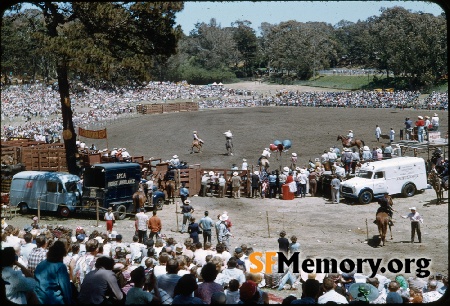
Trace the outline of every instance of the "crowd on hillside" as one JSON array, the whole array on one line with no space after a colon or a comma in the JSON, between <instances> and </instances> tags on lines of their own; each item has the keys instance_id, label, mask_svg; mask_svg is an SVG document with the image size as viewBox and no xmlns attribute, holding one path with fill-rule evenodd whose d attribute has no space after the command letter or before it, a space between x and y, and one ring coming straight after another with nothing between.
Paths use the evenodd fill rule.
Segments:
<instances>
[{"instance_id":1,"label":"crowd on hillside","mask_svg":"<svg viewBox=\"0 0 450 306\"><path fill-rule=\"evenodd\" d=\"M1 279L2 299L17 304L114 304L118 305L139 304L266 304L270 303L295 304L324 304L330 302L346 304L352 301L364 301L373 304L398 303L424 303L436 301L442 297L448 286L448 277L432 272L428 278L409 277L398 274L392 280L381 274L377 274L373 277L356 272L308 273L301 271L297 273L286 266L284 273L278 273L276 260L272 272L251 273L250 268L253 264L248 257L256 250L243 244L233 248L223 241L225 236L232 236L233 226L227 212L219 214L215 222L207 214L198 223L191 217L188 230L190 237L181 242L165 235L164 222L154 212L151 218L142 209L136 216L136 234L132 237L125 237L113 229L112 224L107 227L108 232L103 233L96 230L89 234L81 225L74 229L62 226L40 225L36 216L31 224L23 229L7 224L2 218L1 254L2 275ZM282 231L277 239L278 251L289 257L302 249L296 236L286 237L286 232ZM293 291L286 299L269 294L264 288ZM199 241L199 228L203 230L203 243ZM211 240L218 240L214 248ZM147 225L151 233L147 237Z\"/></svg>"},{"instance_id":2,"label":"crowd on hillside","mask_svg":"<svg viewBox=\"0 0 450 306\"><path fill-rule=\"evenodd\" d=\"M424 101L419 100L420 93L416 91L379 92L373 91L321 92L303 92L283 90L262 94L247 90L236 90L217 85L211 86L190 85L185 82L176 83L168 82L150 82L144 86L128 86L121 88L97 89L81 85L77 85L71 96L71 101L74 125L84 127L94 124L100 124L105 121L109 121L127 114L135 113L137 104L145 102L159 101L164 102L176 100L192 100L199 101L199 108L230 108L254 106L267 106L271 105L282 106L337 107L365 107L376 108L409 107L431 109L448 109L448 93L431 93ZM22 137L31 138L35 135L60 135L63 128L60 122L61 110L59 95L54 86L45 86L41 84L6 86L1 90L1 118L4 126L1 132L2 137Z\"/></svg>"}]
</instances>

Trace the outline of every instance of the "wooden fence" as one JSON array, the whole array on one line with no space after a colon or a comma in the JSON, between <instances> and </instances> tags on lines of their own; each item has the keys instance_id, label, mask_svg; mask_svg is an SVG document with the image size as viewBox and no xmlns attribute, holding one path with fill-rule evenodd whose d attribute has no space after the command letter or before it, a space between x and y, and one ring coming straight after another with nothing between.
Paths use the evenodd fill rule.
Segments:
<instances>
[{"instance_id":1,"label":"wooden fence","mask_svg":"<svg viewBox=\"0 0 450 306\"><path fill-rule=\"evenodd\" d=\"M170 113L175 112L194 111L198 111L198 102L178 102L176 103L163 103L141 104L137 104L136 109L137 113L146 114L153 114Z\"/></svg>"}]
</instances>

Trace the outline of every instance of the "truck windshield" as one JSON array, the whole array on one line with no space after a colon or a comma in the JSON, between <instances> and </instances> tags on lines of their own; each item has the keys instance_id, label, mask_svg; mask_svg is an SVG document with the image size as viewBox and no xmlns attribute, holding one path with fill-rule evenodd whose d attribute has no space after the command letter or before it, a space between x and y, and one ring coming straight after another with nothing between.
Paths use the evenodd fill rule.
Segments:
<instances>
[{"instance_id":1,"label":"truck windshield","mask_svg":"<svg viewBox=\"0 0 450 306\"><path fill-rule=\"evenodd\" d=\"M65 185L67 192L76 192L77 190L77 182L73 181L69 182L66 182Z\"/></svg>"},{"instance_id":2,"label":"truck windshield","mask_svg":"<svg viewBox=\"0 0 450 306\"><path fill-rule=\"evenodd\" d=\"M103 169L99 168L87 168L84 174L84 179L83 181L84 187L90 187L105 188L105 173Z\"/></svg>"},{"instance_id":3,"label":"truck windshield","mask_svg":"<svg viewBox=\"0 0 450 306\"><path fill-rule=\"evenodd\" d=\"M372 178L373 172L371 171L365 171L363 170L359 172L357 176L361 178L370 179Z\"/></svg>"}]
</instances>

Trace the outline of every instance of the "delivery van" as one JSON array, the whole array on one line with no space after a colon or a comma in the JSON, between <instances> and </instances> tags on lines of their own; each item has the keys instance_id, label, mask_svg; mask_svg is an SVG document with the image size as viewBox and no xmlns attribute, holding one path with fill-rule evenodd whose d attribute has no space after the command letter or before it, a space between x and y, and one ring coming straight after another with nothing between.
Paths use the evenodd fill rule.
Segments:
<instances>
[{"instance_id":1,"label":"delivery van","mask_svg":"<svg viewBox=\"0 0 450 306\"><path fill-rule=\"evenodd\" d=\"M141 168L138 163L120 162L115 163L98 163L86 168L84 172L82 204L80 211L96 213L96 206L98 200L100 213L104 213L111 206L117 218L123 220L128 212L132 212L133 204L132 195L138 190L141 177Z\"/></svg>"},{"instance_id":2,"label":"delivery van","mask_svg":"<svg viewBox=\"0 0 450 306\"><path fill-rule=\"evenodd\" d=\"M38 200L41 211L56 211L63 217L67 217L76 211L76 207L81 203L81 194L80 177L68 173L58 172L34 171L23 171L14 175L11 182L10 193L10 205L19 207L21 213L25 214L31 209L38 209Z\"/></svg>"},{"instance_id":3,"label":"delivery van","mask_svg":"<svg viewBox=\"0 0 450 306\"><path fill-rule=\"evenodd\" d=\"M416 157L397 157L380 161L364 163L361 167L359 172L356 177L342 182L341 185L341 195L346 198L358 199L361 204L368 204L375 198L381 198L386 191L391 195L401 194L406 197L411 197L419 190L427 189L427 177L425 163L424 159Z\"/></svg>"}]
</instances>

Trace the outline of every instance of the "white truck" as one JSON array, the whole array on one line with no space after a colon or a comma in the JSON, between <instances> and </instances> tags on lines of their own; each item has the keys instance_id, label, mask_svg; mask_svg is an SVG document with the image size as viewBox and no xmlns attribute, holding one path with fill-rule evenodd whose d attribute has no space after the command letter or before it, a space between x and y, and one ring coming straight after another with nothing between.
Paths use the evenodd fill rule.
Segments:
<instances>
[{"instance_id":1,"label":"white truck","mask_svg":"<svg viewBox=\"0 0 450 306\"><path fill-rule=\"evenodd\" d=\"M362 165L359 172L356 177L342 182L341 185L341 195L346 198L356 199L362 204L369 204L373 199L382 197L386 191L391 195L397 194L401 194L406 197L411 197L419 190L427 189L427 178L425 162L422 158L414 157L397 157L381 161L369 162Z\"/></svg>"}]
</instances>

